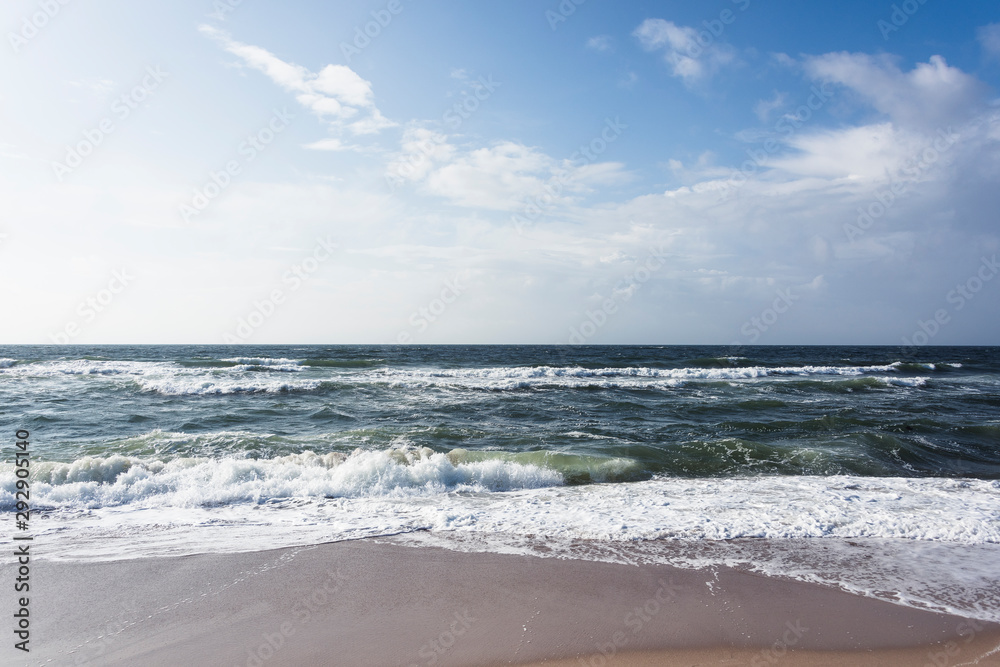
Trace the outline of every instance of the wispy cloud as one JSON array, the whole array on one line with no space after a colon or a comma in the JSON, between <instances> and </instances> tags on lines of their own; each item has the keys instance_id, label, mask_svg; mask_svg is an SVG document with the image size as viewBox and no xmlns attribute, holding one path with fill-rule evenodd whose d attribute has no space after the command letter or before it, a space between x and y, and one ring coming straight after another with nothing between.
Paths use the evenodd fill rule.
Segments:
<instances>
[{"instance_id":1,"label":"wispy cloud","mask_svg":"<svg viewBox=\"0 0 1000 667\"><path fill-rule=\"evenodd\" d=\"M344 144L341 139L334 137L329 137L317 141L306 144L303 147L310 150L332 151L335 152L344 151L365 152L364 147L353 144Z\"/></svg>"},{"instance_id":2,"label":"wispy cloud","mask_svg":"<svg viewBox=\"0 0 1000 667\"><path fill-rule=\"evenodd\" d=\"M426 129L414 128L405 132L400 162L409 166L392 173L405 173L407 180L420 183L425 194L441 197L456 206L496 211L512 211L522 209L526 200L546 192L551 183L558 182L559 194L552 197L552 206L566 206L572 204L575 198L595 188L625 181L630 177L620 163L608 162L579 165L557 160L534 148L512 141L501 141L486 147L458 149L445 136ZM406 160L407 155L420 153L422 160Z\"/></svg>"},{"instance_id":3,"label":"wispy cloud","mask_svg":"<svg viewBox=\"0 0 1000 667\"><path fill-rule=\"evenodd\" d=\"M608 35L600 35L589 38L587 41L586 45L588 49L599 52L608 52L613 50L614 46L612 38Z\"/></svg>"},{"instance_id":4,"label":"wispy cloud","mask_svg":"<svg viewBox=\"0 0 1000 667\"><path fill-rule=\"evenodd\" d=\"M755 113L762 122L766 122L772 112L781 108L786 104L787 94L782 92L775 91L774 95L771 99L758 101L754 108Z\"/></svg>"},{"instance_id":5,"label":"wispy cloud","mask_svg":"<svg viewBox=\"0 0 1000 667\"><path fill-rule=\"evenodd\" d=\"M977 38L986 55L996 59L1000 59L1000 23L993 23L978 28L977 33Z\"/></svg>"},{"instance_id":6,"label":"wispy cloud","mask_svg":"<svg viewBox=\"0 0 1000 667\"><path fill-rule=\"evenodd\" d=\"M198 30L221 44L226 51L240 58L246 66L261 72L284 89L295 94L298 102L321 118L329 122L333 129L346 130L355 135L374 134L396 124L384 117L375 104L371 84L345 65L328 64L318 72L313 72L302 66L286 62L265 49L233 40L228 33L207 25L201 25ZM326 150L336 145L332 142L317 142Z\"/></svg>"},{"instance_id":7,"label":"wispy cloud","mask_svg":"<svg viewBox=\"0 0 1000 667\"><path fill-rule=\"evenodd\" d=\"M662 50L664 59L671 68L672 74L690 84L706 78L718 71L721 67L734 61L735 57L732 48L725 44L713 42L704 47L698 43L698 31L691 27L679 26L672 22L662 19L646 19L633 33L642 47L649 51L657 51Z\"/></svg>"},{"instance_id":8,"label":"wispy cloud","mask_svg":"<svg viewBox=\"0 0 1000 667\"><path fill-rule=\"evenodd\" d=\"M109 79L103 78L95 78L76 81L69 81L70 85L77 88L85 88L99 95L105 95L113 90L115 86L115 82Z\"/></svg>"}]
</instances>

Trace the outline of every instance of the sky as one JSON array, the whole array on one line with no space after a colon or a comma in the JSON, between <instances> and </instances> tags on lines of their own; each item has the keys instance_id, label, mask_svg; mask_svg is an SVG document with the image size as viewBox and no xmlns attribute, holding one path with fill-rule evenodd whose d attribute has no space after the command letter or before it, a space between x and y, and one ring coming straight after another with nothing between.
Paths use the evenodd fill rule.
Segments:
<instances>
[{"instance_id":1,"label":"sky","mask_svg":"<svg viewBox=\"0 0 1000 667\"><path fill-rule=\"evenodd\" d=\"M613 2L609 0L381 0L370 2L179 0L161 3L6 0L0 17L0 343L755 344L998 345L1000 335L1000 5L979 0Z\"/></svg>"}]
</instances>

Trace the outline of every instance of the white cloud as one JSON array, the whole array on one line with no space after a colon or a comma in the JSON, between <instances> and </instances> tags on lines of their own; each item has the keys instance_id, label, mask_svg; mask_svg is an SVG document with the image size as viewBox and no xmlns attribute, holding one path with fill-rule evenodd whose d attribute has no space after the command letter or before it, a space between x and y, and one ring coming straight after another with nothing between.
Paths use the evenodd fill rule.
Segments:
<instances>
[{"instance_id":1,"label":"white cloud","mask_svg":"<svg viewBox=\"0 0 1000 667\"><path fill-rule=\"evenodd\" d=\"M347 128L353 133L357 135L363 135L376 134L385 128L394 127L398 124L385 118L377 108L372 108L367 116L347 125Z\"/></svg>"},{"instance_id":2,"label":"white cloud","mask_svg":"<svg viewBox=\"0 0 1000 667\"><path fill-rule=\"evenodd\" d=\"M358 151L362 150L361 146L344 144L339 138L331 137L304 145L303 147L310 150L335 151Z\"/></svg>"},{"instance_id":3,"label":"white cloud","mask_svg":"<svg viewBox=\"0 0 1000 667\"><path fill-rule=\"evenodd\" d=\"M784 106L787 98L787 94L782 92L775 91L774 97L769 100L761 100L754 106L755 113L762 122L766 122L772 112Z\"/></svg>"},{"instance_id":4,"label":"white cloud","mask_svg":"<svg viewBox=\"0 0 1000 667\"><path fill-rule=\"evenodd\" d=\"M889 59L831 54L807 60L807 73L850 87L864 101L889 116L876 123L831 129L809 124L786 136L776 132L758 137L749 147L762 155L765 138L778 145L741 185L733 187L734 168L721 169L710 159L688 169L676 159L667 164L686 184L659 196L649 195L586 213L587 220L628 218L662 231L675 229L671 270L660 275L671 284L670 309L681 312L699 299L707 303L731 303L736 331L741 319L754 314L752 302L763 303L777 288L791 286L800 299L793 315L782 321L783 336L885 339L886 332L911 335L915 320L939 305L939 294L957 272L974 270L980 253L1000 248L993 212L1000 203L994 184L1000 171L1000 113L990 112L979 81L936 58L903 73ZM831 313L842 311L864 312L849 325ZM875 214L857 234L859 215L874 210ZM954 131L939 133L931 121L947 121ZM924 301L900 299L899 293L930 295ZM955 96L969 106L934 99L938 96Z\"/></svg>"},{"instance_id":5,"label":"white cloud","mask_svg":"<svg viewBox=\"0 0 1000 667\"><path fill-rule=\"evenodd\" d=\"M782 52L771 53L771 60L781 67L793 68L798 64L793 58Z\"/></svg>"},{"instance_id":6,"label":"white cloud","mask_svg":"<svg viewBox=\"0 0 1000 667\"><path fill-rule=\"evenodd\" d=\"M948 65L941 56L932 56L928 63L919 63L909 72L903 72L896 66L893 57L841 52L808 58L805 63L806 72L814 78L840 84L853 90L874 107L900 125L925 129L940 127L967 118L972 110L981 107L984 96L984 87L976 78Z\"/></svg>"},{"instance_id":7,"label":"white cloud","mask_svg":"<svg viewBox=\"0 0 1000 667\"><path fill-rule=\"evenodd\" d=\"M496 210L513 210L522 206L524 199L541 191L546 177L554 167L553 161L547 156L528 147L508 141L496 145L471 151L430 174L427 180L427 189L430 193L445 197L461 206L478 207Z\"/></svg>"},{"instance_id":8,"label":"white cloud","mask_svg":"<svg viewBox=\"0 0 1000 667\"><path fill-rule=\"evenodd\" d=\"M363 79L347 66L330 64L323 68L311 83L310 88L333 97L346 104L358 107L374 107L371 84Z\"/></svg>"},{"instance_id":9,"label":"white cloud","mask_svg":"<svg viewBox=\"0 0 1000 667\"><path fill-rule=\"evenodd\" d=\"M993 23L978 28L977 33L977 38L986 55L1000 60L1000 23Z\"/></svg>"},{"instance_id":10,"label":"white cloud","mask_svg":"<svg viewBox=\"0 0 1000 667\"><path fill-rule=\"evenodd\" d=\"M588 39L586 43L586 48L599 52L608 52L613 50L613 39L608 35L598 35Z\"/></svg>"},{"instance_id":11,"label":"white cloud","mask_svg":"<svg viewBox=\"0 0 1000 667\"><path fill-rule=\"evenodd\" d=\"M576 197L590 191L596 186L624 182L629 177L620 163L610 162L574 165L567 161L560 162L532 148L508 140L494 145L469 151L459 155L450 162L433 170L426 178L425 188L428 193L448 198L454 205L502 211L522 210L531 199L544 198L545 206L549 208L570 206Z\"/></svg>"},{"instance_id":12,"label":"white cloud","mask_svg":"<svg viewBox=\"0 0 1000 667\"><path fill-rule=\"evenodd\" d=\"M646 19L633 33L644 49L651 51L664 50L664 58L671 68L673 75L681 78L687 83L692 83L714 74L718 69L734 60L733 50L726 45L714 41L703 47L698 40L698 31L692 27L679 26L670 21L662 19Z\"/></svg>"},{"instance_id":13,"label":"white cloud","mask_svg":"<svg viewBox=\"0 0 1000 667\"><path fill-rule=\"evenodd\" d=\"M115 86L115 82L109 79L103 78L96 78L92 79L87 79L76 81L70 81L69 85L80 88L86 88L99 95L105 95L113 90Z\"/></svg>"},{"instance_id":14,"label":"white cloud","mask_svg":"<svg viewBox=\"0 0 1000 667\"><path fill-rule=\"evenodd\" d=\"M357 135L376 133L395 124L384 117L375 105L371 84L345 65L327 65L316 74L303 66L287 63L261 47L241 43L234 40L226 33L208 25L201 25L199 30L219 42L227 52L237 56L248 66L261 72L284 89L295 94L298 102L329 123L336 129L344 128ZM327 142L323 149L330 150L333 143Z\"/></svg>"},{"instance_id":15,"label":"white cloud","mask_svg":"<svg viewBox=\"0 0 1000 667\"><path fill-rule=\"evenodd\" d=\"M423 127L411 126L404 131L399 152L388 163L386 173L391 180L416 181L423 180L438 164L452 160L456 148L450 144L446 135Z\"/></svg>"},{"instance_id":16,"label":"white cloud","mask_svg":"<svg viewBox=\"0 0 1000 667\"><path fill-rule=\"evenodd\" d=\"M805 133L790 137L787 143L795 152L790 155L778 158L771 162L773 166L797 177L818 177L826 179L874 179L882 177L887 171L896 172L905 157L918 151L921 146L920 139L894 127L890 122L874 125Z\"/></svg>"}]
</instances>

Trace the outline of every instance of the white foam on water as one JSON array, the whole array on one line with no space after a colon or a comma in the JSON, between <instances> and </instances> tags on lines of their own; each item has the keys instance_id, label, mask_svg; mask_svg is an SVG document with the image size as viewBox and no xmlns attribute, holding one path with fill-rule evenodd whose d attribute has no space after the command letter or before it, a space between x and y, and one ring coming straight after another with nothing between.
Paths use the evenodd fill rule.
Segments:
<instances>
[{"instance_id":1,"label":"white foam on water","mask_svg":"<svg viewBox=\"0 0 1000 667\"><path fill-rule=\"evenodd\" d=\"M714 541L668 540L612 543L586 540L549 539L501 534L421 531L377 538L377 541L415 547L438 547L462 552L506 554L595 561L634 565L659 564L706 571L724 567L838 588L846 592L906 606L992 622L1000 622L1000 544L970 544L883 538L836 538L775 540L745 539Z\"/></svg>"},{"instance_id":2,"label":"white foam on water","mask_svg":"<svg viewBox=\"0 0 1000 667\"><path fill-rule=\"evenodd\" d=\"M261 371L261 370L273 372L305 372L310 371L308 367L302 365L303 360L298 360L282 358L246 357L235 357L221 360L226 362L237 363L231 370L240 371Z\"/></svg>"},{"instance_id":3,"label":"white foam on water","mask_svg":"<svg viewBox=\"0 0 1000 667\"><path fill-rule=\"evenodd\" d=\"M880 381L889 386L916 387L922 387L926 385L930 378L926 377L913 377L911 378L880 378Z\"/></svg>"},{"instance_id":4,"label":"white foam on water","mask_svg":"<svg viewBox=\"0 0 1000 667\"><path fill-rule=\"evenodd\" d=\"M0 360L0 377L70 378L76 376L117 382L132 381L143 391L175 396L220 395L247 393L272 393L318 390L326 380L358 384L376 383L409 388L446 387L461 389L511 390L553 387L564 388L654 389L672 390L701 382L741 382L778 381L799 378L830 379L874 376L886 387L914 388L924 386L929 378L898 377L902 361L884 365L854 366L812 366L717 368L678 368L620 367L598 368L537 366L447 369L439 368L400 369L376 369L356 371L305 365L305 360L261 357L233 357L221 360L236 364L229 367L194 367L159 361L64 360L16 364L15 360ZM924 364L933 371L935 364ZM303 374L297 378L285 374Z\"/></svg>"},{"instance_id":5,"label":"white foam on water","mask_svg":"<svg viewBox=\"0 0 1000 667\"><path fill-rule=\"evenodd\" d=\"M72 463L35 462L32 486L33 524L42 559L101 560L214 552L226 553L394 535L396 539L457 549L630 562L661 562L684 567L730 566L837 586L845 590L910 605L1000 622L1000 480L789 476L710 479L661 478L638 482L564 486L560 473L539 466L496 459L455 463L448 455L412 448L322 455L308 452L269 459L178 458L167 461L120 456L86 457ZM13 507L16 478L11 464L0 467L0 509Z\"/></svg>"},{"instance_id":6,"label":"white foam on water","mask_svg":"<svg viewBox=\"0 0 1000 667\"><path fill-rule=\"evenodd\" d=\"M107 376L137 376L160 373L168 373L177 366L170 362L114 361L79 359L75 360L45 361L0 367L0 374L29 377L52 377L82 375Z\"/></svg>"},{"instance_id":7,"label":"white foam on water","mask_svg":"<svg viewBox=\"0 0 1000 667\"><path fill-rule=\"evenodd\" d=\"M377 371L387 377L419 377L471 379L529 379L575 377L607 377L626 378L630 377L664 379L705 379L714 380L747 379L775 376L809 376L820 375L853 376L875 373L897 372L899 362L885 365L857 366L742 367L738 368L681 368L663 369L644 367L626 367L591 369L580 367L551 367L547 366L413 370L391 369Z\"/></svg>"},{"instance_id":8,"label":"white foam on water","mask_svg":"<svg viewBox=\"0 0 1000 667\"><path fill-rule=\"evenodd\" d=\"M553 470L496 459L454 463L448 456L428 450L396 449L380 451L355 450L351 455L335 453L319 455L309 451L270 459L238 458L176 458L166 461L116 455L105 457L86 456L71 463L39 462L33 463L32 492L33 506L39 509L87 510L130 505L141 507L192 507L264 502L292 498L364 497L389 498L438 495L454 491L486 492L560 485L563 477ZM0 474L0 508L9 509L15 505L16 479L12 465L7 464Z\"/></svg>"},{"instance_id":9,"label":"white foam on water","mask_svg":"<svg viewBox=\"0 0 1000 667\"><path fill-rule=\"evenodd\" d=\"M926 384L927 378L901 378L897 376L903 362L895 362L891 364L862 366L814 366L715 368L680 368L664 369L644 367L624 367L591 369L580 367L551 367L547 366L444 369L378 369L359 375L358 379L409 388L433 387L437 386L497 390L510 390L551 387L568 388L656 389L667 390L690 386L699 382L743 382L750 381L803 379L832 380L865 376L875 377L886 387L920 387Z\"/></svg>"},{"instance_id":10,"label":"white foam on water","mask_svg":"<svg viewBox=\"0 0 1000 667\"><path fill-rule=\"evenodd\" d=\"M619 542L654 540L699 540L835 538L884 538L969 544L1000 544L1000 482L976 480L793 476L715 479L655 479L642 482L561 486L562 477L553 470L498 459L455 464L445 455L393 450L320 455L309 452L267 460L178 458L168 462L135 460L123 456L87 457L71 464L36 463L32 492L34 507L57 513L141 510L227 507L230 513L248 512L261 518L260 509L294 500L303 521L321 522L332 502L350 505L344 521L391 531L424 529ZM15 477L9 463L0 473L0 509L13 507Z\"/></svg>"},{"instance_id":11,"label":"white foam on water","mask_svg":"<svg viewBox=\"0 0 1000 667\"><path fill-rule=\"evenodd\" d=\"M300 372L309 370L294 360L275 359L266 361L275 363L247 364L229 367L185 367L169 362L81 360L67 360L19 364L6 368L0 367L0 377L33 378L71 378L83 376L97 381L132 382L142 391L176 396L251 393L272 393L315 390L321 385L322 379L286 377L283 372ZM261 373L262 369L275 373Z\"/></svg>"},{"instance_id":12,"label":"white foam on water","mask_svg":"<svg viewBox=\"0 0 1000 667\"><path fill-rule=\"evenodd\" d=\"M321 380L313 379L261 376L260 374L246 374L242 375L217 373L213 374L201 373L189 373L158 377L146 377L135 380L143 391L175 396L198 395L224 395L246 393L274 393L316 390L321 384ZM240 370L239 367L232 367L233 370Z\"/></svg>"},{"instance_id":13,"label":"white foam on water","mask_svg":"<svg viewBox=\"0 0 1000 667\"><path fill-rule=\"evenodd\" d=\"M257 357L236 357L220 359L222 361L253 366L297 366L302 364L304 360L281 358Z\"/></svg>"},{"instance_id":14,"label":"white foam on water","mask_svg":"<svg viewBox=\"0 0 1000 667\"><path fill-rule=\"evenodd\" d=\"M84 377L94 381L106 381L117 384L132 382L142 391L178 396L193 395L220 395L246 393L276 393L292 391L313 391L321 385L322 378L290 377L284 374L306 372L310 368L299 365L297 361L283 359L261 360L248 358L255 363L226 367L187 367L168 362L133 361L72 360L41 362L0 367L0 379L7 377L14 379L30 378L67 379Z\"/></svg>"}]
</instances>

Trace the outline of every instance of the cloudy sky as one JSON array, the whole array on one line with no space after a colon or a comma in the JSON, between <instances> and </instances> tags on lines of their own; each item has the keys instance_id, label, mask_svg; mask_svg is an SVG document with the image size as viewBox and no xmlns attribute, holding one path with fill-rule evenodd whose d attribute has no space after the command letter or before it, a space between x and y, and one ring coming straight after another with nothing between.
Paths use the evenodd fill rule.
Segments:
<instances>
[{"instance_id":1,"label":"cloudy sky","mask_svg":"<svg viewBox=\"0 0 1000 667\"><path fill-rule=\"evenodd\" d=\"M486 1L382 0L367 2L184 0L158 3L7 0L0 19L0 304L0 343L421 343L1000 344L1000 5L978 0L884 2L519 0Z\"/></svg>"}]
</instances>

